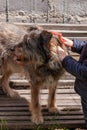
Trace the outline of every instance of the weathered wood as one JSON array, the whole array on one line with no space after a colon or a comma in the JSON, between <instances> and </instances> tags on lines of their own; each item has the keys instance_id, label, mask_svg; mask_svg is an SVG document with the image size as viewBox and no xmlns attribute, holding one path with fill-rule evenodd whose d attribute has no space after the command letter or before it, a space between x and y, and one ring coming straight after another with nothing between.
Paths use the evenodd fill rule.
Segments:
<instances>
[{"instance_id":1,"label":"weathered wood","mask_svg":"<svg viewBox=\"0 0 87 130\"><path fill-rule=\"evenodd\" d=\"M15 76L11 77L10 84L12 88L13 88L19 93L20 97L19 99L11 99L11 98L6 96L3 92L1 88L0 91L0 128L8 128L12 130L18 130L33 129L37 130L37 128L45 128L43 129L51 128L55 128L53 129L60 128L71 128L69 129L78 128L85 128L85 124L83 114L80 100L80 96L75 93L74 88L74 83L75 77L70 74L66 72L61 78L58 83L56 94L56 100L57 106L59 110L59 113L55 114L51 113L50 114L46 106L47 102L48 95L48 91L46 88L41 90L40 93L40 101L42 108L42 112L44 119L44 123L39 125L35 125L35 124L31 122L31 113L29 109L31 96L30 86L28 80L25 79L20 77ZM70 25L64 24L66 25L60 24L37 24L40 25L47 29L55 30L62 33L63 35L71 39L76 38L82 40L87 40L87 25ZM19 26L24 26L25 28L32 25L33 24L22 24L14 23L17 24ZM78 58L79 56L80 55L76 54L70 52L70 53L73 57Z\"/></svg>"},{"instance_id":2,"label":"weathered wood","mask_svg":"<svg viewBox=\"0 0 87 130\"><path fill-rule=\"evenodd\" d=\"M40 127L45 128L51 128L55 126L57 126L54 128L65 128L63 127L71 128L81 126L79 127L84 127L84 119L83 115L80 101L80 97L76 94L73 88L73 86L71 87L70 88L65 85L66 86L62 86L62 83L60 87L61 88L57 88L56 96L56 100L59 111L59 113L55 114L53 114L49 113L47 108L45 106L47 102L48 92L48 90L46 89L42 89L41 92L41 101L42 111L44 118L45 121L44 124L39 125ZM29 110L30 95L30 91L29 87L26 89L22 89L24 88L17 87L16 90L20 95L20 99L12 99L8 97L4 94L2 92L0 103L0 120L2 120L6 122L6 127L10 128L11 129L15 128L19 129L29 129L33 128L37 129L38 127L38 126L32 123L31 120L31 114ZM25 83L26 85L26 81L24 79ZM19 80L20 84L21 83L20 80ZM69 75L67 74L66 74L67 76ZM63 81L62 79L61 83ZM65 84L67 83L65 82L64 82ZM74 78L73 81L74 83ZM2 91L1 89L0 91ZM15 81L16 83L16 80ZM23 83L24 85L24 82Z\"/></svg>"},{"instance_id":3,"label":"weathered wood","mask_svg":"<svg viewBox=\"0 0 87 130\"><path fill-rule=\"evenodd\" d=\"M77 30L75 31L80 30L87 31L87 24L56 24L52 23L54 24L50 23L13 23L19 26L28 27L32 26L33 25L38 25L44 27L46 29L48 29L55 30L53 29L58 30Z\"/></svg>"}]
</instances>

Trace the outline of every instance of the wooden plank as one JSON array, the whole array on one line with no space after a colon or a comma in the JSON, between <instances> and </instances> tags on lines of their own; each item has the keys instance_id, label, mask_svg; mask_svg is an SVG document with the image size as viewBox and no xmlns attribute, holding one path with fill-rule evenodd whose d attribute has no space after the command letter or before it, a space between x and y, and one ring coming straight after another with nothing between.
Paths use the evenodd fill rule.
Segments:
<instances>
[{"instance_id":1,"label":"wooden plank","mask_svg":"<svg viewBox=\"0 0 87 130\"><path fill-rule=\"evenodd\" d=\"M62 30L83 30L87 31L87 24L61 24L47 23L13 23L19 26L29 27L33 25L38 25L44 27L45 29L49 29Z\"/></svg>"},{"instance_id":2,"label":"wooden plank","mask_svg":"<svg viewBox=\"0 0 87 130\"><path fill-rule=\"evenodd\" d=\"M60 101L65 99L65 101L68 100L80 100L80 97L76 94L70 94L66 93L68 94L62 94L64 93L58 94L57 92L56 96L56 100L59 100ZM24 96L25 99L29 99L30 100L31 99L31 95L30 94L28 95L29 94L23 95L25 94L20 94L20 97L23 98ZM40 94L40 99L46 100L48 97L48 93L47 95L45 94ZM5 103L4 101L5 99L6 97L5 95L5 98L3 97L0 99L3 101L0 101L1 105L0 103L0 106ZM14 102L15 104L15 100L13 100ZM8 103L4 104L6 105ZM9 100L11 99L6 99ZM23 103L26 101L22 102ZM12 102L11 101L11 103L12 103Z\"/></svg>"},{"instance_id":3,"label":"wooden plank","mask_svg":"<svg viewBox=\"0 0 87 130\"><path fill-rule=\"evenodd\" d=\"M10 85L13 86L29 86L29 82L26 80L19 80L15 79L17 80L12 79L11 81L10 79ZM72 80L59 80L58 84L61 86L62 85L73 85L74 81L75 80L70 79Z\"/></svg>"},{"instance_id":4,"label":"wooden plank","mask_svg":"<svg viewBox=\"0 0 87 130\"><path fill-rule=\"evenodd\" d=\"M87 35L87 31L76 31L66 30L68 31L64 30L52 30L50 31L54 31L62 33L63 36L66 37L75 37L73 38L78 37L86 37Z\"/></svg>"},{"instance_id":5,"label":"wooden plank","mask_svg":"<svg viewBox=\"0 0 87 130\"><path fill-rule=\"evenodd\" d=\"M83 41L87 41L87 37L76 37L72 36L74 37L68 37L67 35L67 38L72 39L70 40L77 39Z\"/></svg>"},{"instance_id":6,"label":"wooden plank","mask_svg":"<svg viewBox=\"0 0 87 130\"><path fill-rule=\"evenodd\" d=\"M51 121L54 120L58 121L59 120L64 120L62 121L67 120L78 120L76 119L81 120L85 119L84 118L83 115L75 115L77 116L73 115L67 115L69 114L62 116L61 114L61 117L58 113L58 116L56 113L55 117L53 114L51 117L51 113L48 117L47 115L43 117L45 118L43 119ZM14 120L12 121L24 121L25 118L26 121L30 121L32 119L28 116L30 115L25 115L27 116L23 115L22 116L20 115L21 116L15 115L16 116L10 115L12 116L0 116L0 118L4 120L10 121Z\"/></svg>"},{"instance_id":7,"label":"wooden plank","mask_svg":"<svg viewBox=\"0 0 87 130\"><path fill-rule=\"evenodd\" d=\"M19 122L13 121L8 122L10 121L8 121L6 125L8 127L11 129L13 128L20 129L27 129L31 128L32 130L32 128L36 130L38 128L67 128L67 124L68 124L68 128L73 128L74 125L74 128L78 128L78 126L84 128L84 120L71 120L73 121L67 120L69 121L63 120L65 121L60 120L56 121L55 120L53 121L45 121L44 124L38 125L40 126L33 124L35 123L33 123L29 121L19 121L21 122L17 121ZM0 125L1 127L1 123Z\"/></svg>"},{"instance_id":8,"label":"wooden plank","mask_svg":"<svg viewBox=\"0 0 87 130\"><path fill-rule=\"evenodd\" d=\"M82 37L86 38L87 34L87 26L83 24L84 25L79 24L81 25L77 25L73 24L74 25L70 24L72 25L64 24L36 24L42 26L46 29L49 29L55 31L61 32L63 35L63 36L68 37ZM28 27L33 26L31 25L35 25L35 22L34 24L30 23L32 24L28 23L30 24L24 23L25 24L19 23L13 23L19 26Z\"/></svg>"}]
</instances>

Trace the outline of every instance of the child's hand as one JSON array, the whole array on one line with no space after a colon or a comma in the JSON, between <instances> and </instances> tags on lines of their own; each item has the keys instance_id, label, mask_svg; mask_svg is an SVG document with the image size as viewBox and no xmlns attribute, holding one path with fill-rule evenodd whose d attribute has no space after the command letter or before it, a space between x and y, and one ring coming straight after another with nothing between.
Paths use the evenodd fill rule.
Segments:
<instances>
[{"instance_id":1,"label":"child's hand","mask_svg":"<svg viewBox=\"0 0 87 130\"><path fill-rule=\"evenodd\" d=\"M65 51L59 46L58 47L58 53L57 51L58 55L58 56L61 62L62 60L63 62L63 60L67 55L68 57L68 53Z\"/></svg>"},{"instance_id":2,"label":"child's hand","mask_svg":"<svg viewBox=\"0 0 87 130\"><path fill-rule=\"evenodd\" d=\"M62 36L60 37L60 41L64 44L69 47L73 47L73 41L69 39Z\"/></svg>"},{"instance_id":3,"label":"child's hand","mask_svg":"<svg viewBox=\"0 0 87 130\"><path fill-rule=\"evenodd\" d=\"M67 38L63 37L61 33L52 31L48 31L50 32L54 35L58 36L58 38L60 41L62 43L69 47L73 47L73 41Z\"/></svg>"}]
</instances>

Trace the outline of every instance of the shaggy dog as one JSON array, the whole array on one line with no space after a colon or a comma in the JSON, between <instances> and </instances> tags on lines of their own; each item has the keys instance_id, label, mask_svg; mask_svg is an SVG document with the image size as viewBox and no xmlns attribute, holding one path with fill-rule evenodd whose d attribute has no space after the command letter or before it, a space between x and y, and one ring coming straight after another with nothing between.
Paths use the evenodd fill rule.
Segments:
<instances>
[{"instance_id":1,"label":"shaggy dog","mask_svg":"<svg viewBox=\"0 0 87 130\"><path fill-rule=\"evenodd\" d=\"M29 27L31 28L26 31L25 30L13 25L6 25L6 27L4 26L5 27L0 26L0 43L1 49L0 47L1 53L1 58L0 63L1 61L1 67L3 76L1 82L2 80L2 85L4 92L5 92L11 97L16 97L18 96L17 92L16 92L10 88L8 81L9 80L9 76L14 72L21 72L21 70L24 70L30 80L31 88L31 103L32 121L37 124L42 123L43 123L43 119L40 106L39 99L39 93L41 88L46 87L49 89L48 100L48 108L49 112L54 112L54 113L58 112L58 110L55 103L55 95L57 84L59 79L62 75L64 72L64 68L63 70L62 65L58 56L58 46L60 46L65 49L64 45L62 45L56 36L52 35L52 33L48 32L48 31L38 27Z\"/></svg>"},{"instance_id":2,"label":"shaggy dog","mask_svg":"<svg viewBox=\"0 0 87 130\"><path fill-rule=\"evenodd\" d=\"M27 34L27 33L23 28L19 27L16 26L11 24L1 23L0 26L0 66L2 75L1 84L3 89L5 93L11 97L17 97L19 96L17 92L12 90L9 86L9 78L12 73L14 73L19 72L19 73L23 71L23 66L20 66L19 68L19 64L16 63L14 59L15 58L14 47L16 45L22 41L25 34ZM18 53L20 53L19 51Z\"/></svg>"}]
</instances>

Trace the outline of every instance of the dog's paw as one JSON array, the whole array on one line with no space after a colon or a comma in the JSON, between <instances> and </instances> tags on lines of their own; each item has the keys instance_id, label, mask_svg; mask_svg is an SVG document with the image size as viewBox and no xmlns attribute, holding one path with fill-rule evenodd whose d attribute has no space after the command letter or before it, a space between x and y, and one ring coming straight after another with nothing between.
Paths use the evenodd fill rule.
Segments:
<instances>
[{"instance_id":1,"label":"dog's paw","mask_svg":"<svg viewBox=\"0 0 87 130\"><path fill-rule=\"evenodd\" d=\"M57 107L50 107L49 110L50 113L59 113L59 111Z\"/></svg>"},{"instance_id":2,"label":"dog's paw","mask_svg":"<svg viewBox=\"0 0 87 130\"><path fill-rule=\"evenodd\" d=\"M33 116L32 117L32 122L38 125L38 124L42 124L43 122L43 118L40 114L40 117L39 115L35 115Z\"/></svg>"}]
</instances>

